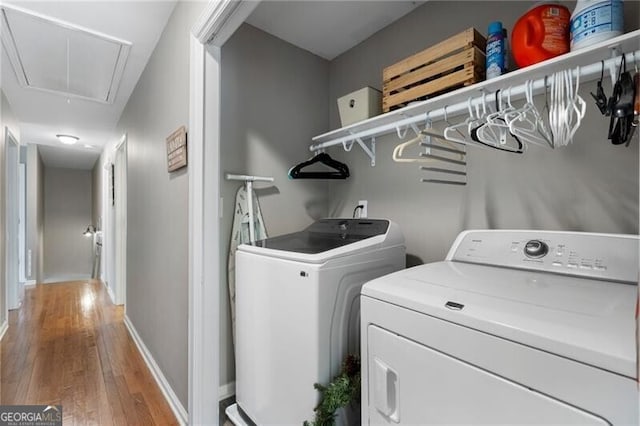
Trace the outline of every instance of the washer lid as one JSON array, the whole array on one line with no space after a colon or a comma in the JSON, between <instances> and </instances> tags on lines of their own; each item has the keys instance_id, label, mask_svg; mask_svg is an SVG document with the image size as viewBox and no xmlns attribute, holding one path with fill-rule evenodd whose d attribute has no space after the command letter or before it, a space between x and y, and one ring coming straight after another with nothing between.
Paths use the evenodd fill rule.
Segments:
<instances>
[{"instance_id":1,"label":"washer lid","mask_svg":"<svg viewBox=\"0 0 640 426\"><path fill-rule=\"evenodd\" d=\"M321 263L333 258L357 253L367 250L371 250L375 245L380 248L395 245L402 245L404 240L398 226L389 220L373 219L323 219L314 223L302 231L257 241L254 245L240 245L237 250L263 255L311 263Z\"/></svg>"},{"instance_id":2,"label":"washer lid","mask_svg":"<svg viewBox=\"0 0 640 426\"><path fill-rule=\"evenodd\" d=\"M637 285L558 275L549 273L518 270L488 266L445 261L415 267L379 278L364 285L362 294L510 340L633 378L637 376L635 345L636 324L634 316L637 293Z\"/></svg>"}]
</instances>

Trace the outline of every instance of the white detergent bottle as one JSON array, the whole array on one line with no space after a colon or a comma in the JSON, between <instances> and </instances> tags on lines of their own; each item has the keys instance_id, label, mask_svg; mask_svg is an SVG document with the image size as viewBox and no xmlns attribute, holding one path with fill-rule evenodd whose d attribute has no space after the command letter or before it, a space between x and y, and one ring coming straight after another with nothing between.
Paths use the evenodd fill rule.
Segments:
<instances>
[{"instance_id":1,"label":"white detergent bottle","mask_svg":"<svg viewBox=\"0 0 640 426\"><path fill-rule=\"evenodd\" d=\"M623 4L622 0L611 0L607 1L597 0L579 0L571 17L570 26L571 50L577 50L617 36L623 34Z\"/></svg>"}]
</instances>

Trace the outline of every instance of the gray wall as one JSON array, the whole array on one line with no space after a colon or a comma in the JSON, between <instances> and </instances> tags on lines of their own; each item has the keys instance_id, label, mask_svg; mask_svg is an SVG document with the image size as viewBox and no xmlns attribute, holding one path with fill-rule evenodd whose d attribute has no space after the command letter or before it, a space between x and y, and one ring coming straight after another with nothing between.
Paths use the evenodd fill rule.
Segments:
<instances>
[{"instance_id":1,"label":"gray wall","mask_svg":"<svg viewBox=\"0 0 640 426\"><path fill-rule=\"evenodd\" d=\"M90 278L92 266L92 238L86 237L82 234L91 221L92 193L92 181L91 171L44 167L44 282L56 282Z\"/></svg>"},{"instance_id":2,"label":"gray wall","mask_svg":"<svg viewBox=\"0 0 640 426\"><path fill-rule=\"evenodd\" d=\"M121 117L116 134L128 133L127 228L127 280L126 313L185 408L188 402L188 169L168 174L165 138L181 125L189 125L189 30L207 3L195 2L178 2L156 47Z\"/></svg>"},{"instance_id":3,"label":"gray wall","mask_svg":"<svg viewBox=\"0 0 640 426\"><path fill-rule=\"evenodd\" d=\"M0 173L0 231L2 236L0 239L0 328L7 319L6 316L6 252L5 242L6 202L6 178L5 151L6 147L5 134L5 127L8 127L18 142L20 141L20 134L18 124L12 109L3 91L0 90Z\"/></svg>"},{"instance_id":4,"label":"gray wall","mask_svg":"<svg viewBox=\"0 0 640 426\"><path fill-rule=\"evenodd\" d=\"M628 148L612 146L606 139L608 121L596 109L588 92L595 89L595 83L584 84L580 94L589 104L586 117L571 146L553 151L532 146L521 156L489 150L468 149L468 185L464 187L419 183L422 174L416 165L396 164L391 159L391 153L400 140L394 135L378 139L376 167L371 167L365 154L356 148L348 154L339 148L331 148L331 154L348 163L353 177L345 182L331 182L331 215L350 215L358 199L368 199L369 217L385 217L398 222L406 235L410 264L441 260L458 232L471 228L523 228L622 233L638 233L638 140ZM508 29L529 5L525 2L453 2L431 1L331 62L330 87L331 101L331 128L339 127L335 98L367 85L380 88L382 68L472 25L484 32L490 20L501 19ZM637 2L624 3L628 30L638 27ZM442 129L442 123L435 123L436 128Z\"/></svg>"},{"instance_id":5,"label":"gray wall","mask_svg":"<svg viewBox=\"0 0 640 426\"><path fill-rule=\"evenodd\" d=\"M38 146L30 143L27 147L27 154L26 169L27 167L26 227L27 253L31 249L31 274L26 277L30 280L40 282L44 281L44 263L43 259L44 237L44 165L38 150Z\"/></svg>"},{"instance_id":6,"label":"gray wall","mask_svg":"<svg viewBox=\"0 0 640 426\"><path fill-rule=\"evenodd\" d=\"M395 135L378 139L376 167L371 167L367 156L357 147L347 154L339 147L329 149L330 155L349 164L352 177L345 181L331 181L327 184L328 216L350 216L358 200L368 199L370 217L386 217L399 223L406 235L409 265L443 259L455 236L462 230L472 228L521 228L573 230L599 232L638 233L638 142L628 148L614 147L606 141L607 122L591 104L588 92L596 86L590 82L580 93L590 103L587 116L571 147L553 151L531 146L523 156L469 148L468 186L462 188L419 183L421 175L416 165L399 165L391 160L392 149L400 142ZM499 19L510 31L515 21L535 2L452 2L432 0L329 63L329 80L324 76L325 62L307 54L294 54L297 49L245 24L222 49L222 121L221 171L276 176L275 189L258 192L269 235L295 231L317 217L299 204L317 205L319 216L324 214L323 182L307 188L301 181L287 181L285 175L289 167L306 158L312 136L340 127L336 98L366 86L381 88L383 68L471 26L485 33L490 22ZM225 272L231 223L231 204L237 184L223 181L224 217L222 221L221 334L221 384L230 383L234 377ZM638 28L639 2L625 2L626 31ZM301 198L297 190L310 191L310 198ZM565 2L571 10L576 2ZM307 121L309 111L316 120ZM327 113L329 125L322 127ZM294 91L287 89L301 81Z\"/></svg>"},{"instance_id":7,"label":"gray wall","mask_svg":"<svg viewBox=\"0 0 640 426\"><path fill-rule=\"evenodd\" d=\"M221 54L222 61L221 164L220 177L224 211L221 226L221 308L220 313L221 335L221 384L231 383L235 377L228 294L226 283L227 257L229 248L236 191L243 183L224 181L224 173L234 173L275 177L274 184L255 184L268 235L273 236L302 229L317 219L327 215L328 184L324 181L302 180L288 180L287 173L291 167L310 156L308 143L313 135L323 132L328 126L328 99L327 94L329 65L327 61L245 24L231 38L223 47Z\"/></svg>"}]
</instances>

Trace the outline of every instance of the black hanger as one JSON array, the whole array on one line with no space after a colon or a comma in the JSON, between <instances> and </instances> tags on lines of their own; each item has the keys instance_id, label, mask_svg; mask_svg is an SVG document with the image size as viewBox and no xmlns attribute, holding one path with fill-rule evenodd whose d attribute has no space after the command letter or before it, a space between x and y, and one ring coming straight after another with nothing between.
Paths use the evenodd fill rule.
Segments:
<instances>
[{"instance_id":1,"label":"black hanger","mask_svg":"<svg viewBox=\"0 0 640 426\"><path fill-rule=\"evenodd\" d=\"M615 145L620 145L625 144L628 146L634 132L633 125L635 89L632 76L626 69L626 57L623 55L619 74L609 103L611 114L608 139Z\"/></svg>"},{"instance_id":2,"label":"black hanger","mask_svg":"<svg viewBox=\"0 0 640 426\"><path fill-rule=\"evenodd\" d=\"M323 152L306 161L299 164L291 168L288 174L291 179L347 179L350 175L349 170L347 165L332 158L328 154ZM316 163L321 163L334 169L334 171L310 171L308 172L302 171L302 169Z\"/></svg>"},{"instance_id":3,"label":"black hanger","mask_svg":"<svg viewBox=\"0 0 640 426\"><path fill-rule=\"evenodd\" d=\"M601 61L601 75L600 79L597 83L597 92L595 95L592 91L590 95L594 98L596 105L602 114L606 116L610 116L610 112L608 108L608 100L603 88L602 84L604 73L604 61Z\"/></svg>"},{"instance_id":4,"label":"black hanger","mask_svg":"<svg viewBox=\"0 0 640 426\"><path fill-rule=\"evenodd\" d=\"M492 144L489 144L479 139L478 134L478 130L484 126L488 123L483 123L476 127L471 130L470 137L476 142L485 146L498 150L512 153L521 154L524 152L524 147L522 143L518 137L510 132L507 133L514 139L517 144L517 147L511 147L510 145L500 146L496 146ZM495 93L495 102L496 112L500 111L499 100L499 96L500 88ZM500 118L498 119L506 123L504 119Z\"/></svg>"}]
</instances>

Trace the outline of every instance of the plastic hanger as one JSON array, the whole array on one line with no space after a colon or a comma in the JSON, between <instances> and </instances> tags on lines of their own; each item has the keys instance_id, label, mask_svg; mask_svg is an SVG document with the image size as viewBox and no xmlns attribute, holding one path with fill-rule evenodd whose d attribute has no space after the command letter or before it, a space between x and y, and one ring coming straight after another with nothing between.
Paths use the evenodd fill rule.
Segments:
<instances>
[{"instance_id":1,"label":"plastic hanger","mask_svg":"<svg viewBox=\"0 0 640 426\"><path fill-rule=\"evenodd\" d=\"M525 89L526 103L516 116L515 114L510 121L508 121L510 133L518 137L522 140L526 142L545 147L553 147L553 142L550 133L545 124L542 116L533 102L533 81L530 80L525 83Z\"/></svg>"},{"instance_id":2,"label":"plastic hanger","mask_svg":"<svg viewBox=\"0 0 640 426\"><path fill-rule=\"evenodd\" d=\"M347 179L350 175L349 170L347 165L332 158L327 153L321 152L312 158L293 167L289 171L288 176L292 179ZM334 171L310 171L306 172L301 169L317 163L320 163L332 168Z\"/></svg>"},{"instance_id":3,"label":"plastic hanger","mask_svg":"<svg viewBox=\"0 0 640 426\"><path fill-rule=\"evenodd\" d=\"M609 114L607 106L608 104L608 100L603 88L602 84L604 73L604 61L601 61L601 75L600 79L597 83L597 89L595 95L592 91L590 95L594 98L596 105L600 111L603 115L608 116Z\"/></svg>"},{"instance_id":4,"label":"plastic hanger","mask_svg":"<svg viewBox=\"0 0 640 426\"><path fill-rule=\"evenodd\" d=\"M452 144L447 147L432 143L431 138L436 138L446 143L450 143L444 136L434 132L430 126L430 121L427 117L427 127L421 131L419 133L416 138L400 144L395 147L392 156L393 161L400 163L426 163L434 161L445 161L450 160L447 158L433 155L429 152L425 153L420 153L420 157L402 157L405 149L414 145L419 145L428 149L428 150L433 149L459 155L461 161L466 153L464 151L456 149Z\"/></svg>"},{"instance_id":5,"label":"plastic hanger","mask_svg":"<svg viewBox=\"0 0 640 426\"><path fill-rule=\"evenodd\" d=\"M634 83L630 74L626 69L626 59L623 54L619 75L614 88L613 93L610 99L611 117L609 131L609 138L614 145L619 145L624 144L628 146L633 134L634 102L635 94Z\"/></svg>"},{"instance_id":6,"label":"plastic hanger","mask_svg":"<svg viewBox=\"0 0 640 426\"><path fill-rule=\"evenodd\" d=\"M512 137L517 145L515 147L507 143L507 133L508 128L503 125L494 125L497 121L497 114L499 114L499 95L496 91L496 111L492 113L486 105L486 97L483 93L482 103L483 111L480 115L479 108L477 105L477 117L475 121L470 123L470 136L473 141L483 147L487 148L491 148L502 151L514 153L523 153L523 145L519 139ZM493 116L493 123L489 121L491 116Z\"/></svg>"},{"instance_id":7,"label":"plastic hanger","mask_svg":"<svg viewBox=\"0 0 640 426\"><path fill-rule=\"evenodd\" d=\"M469 115L466 120L460 123L451 125L446 118L446 106L444 107L445 115L445 121L448 125L444 130L443 134L446 140L457 143L468 144L470 139L469 135L462 130L468 130L468 126L471 121L475 119L473 113L472 104L472 98L468 98L468 109Z\"/></svg>"},{"instance_id":8,"label":"plastic hanger","mask_svg":"<svg viewBox=\"0 0 640 426\"><path fill-rule=\"evenodd\" d=\"M524 152L525 147L517 136L510 131L504 116L515 109L511 103L509 94L508 106L502 110L501 104L500 89L495 94L495 107L496 111L488 114L485 119L485 123L472 131L472 136L478 142L502 151L520 154Z\"/></svg>"}]
</instances>

